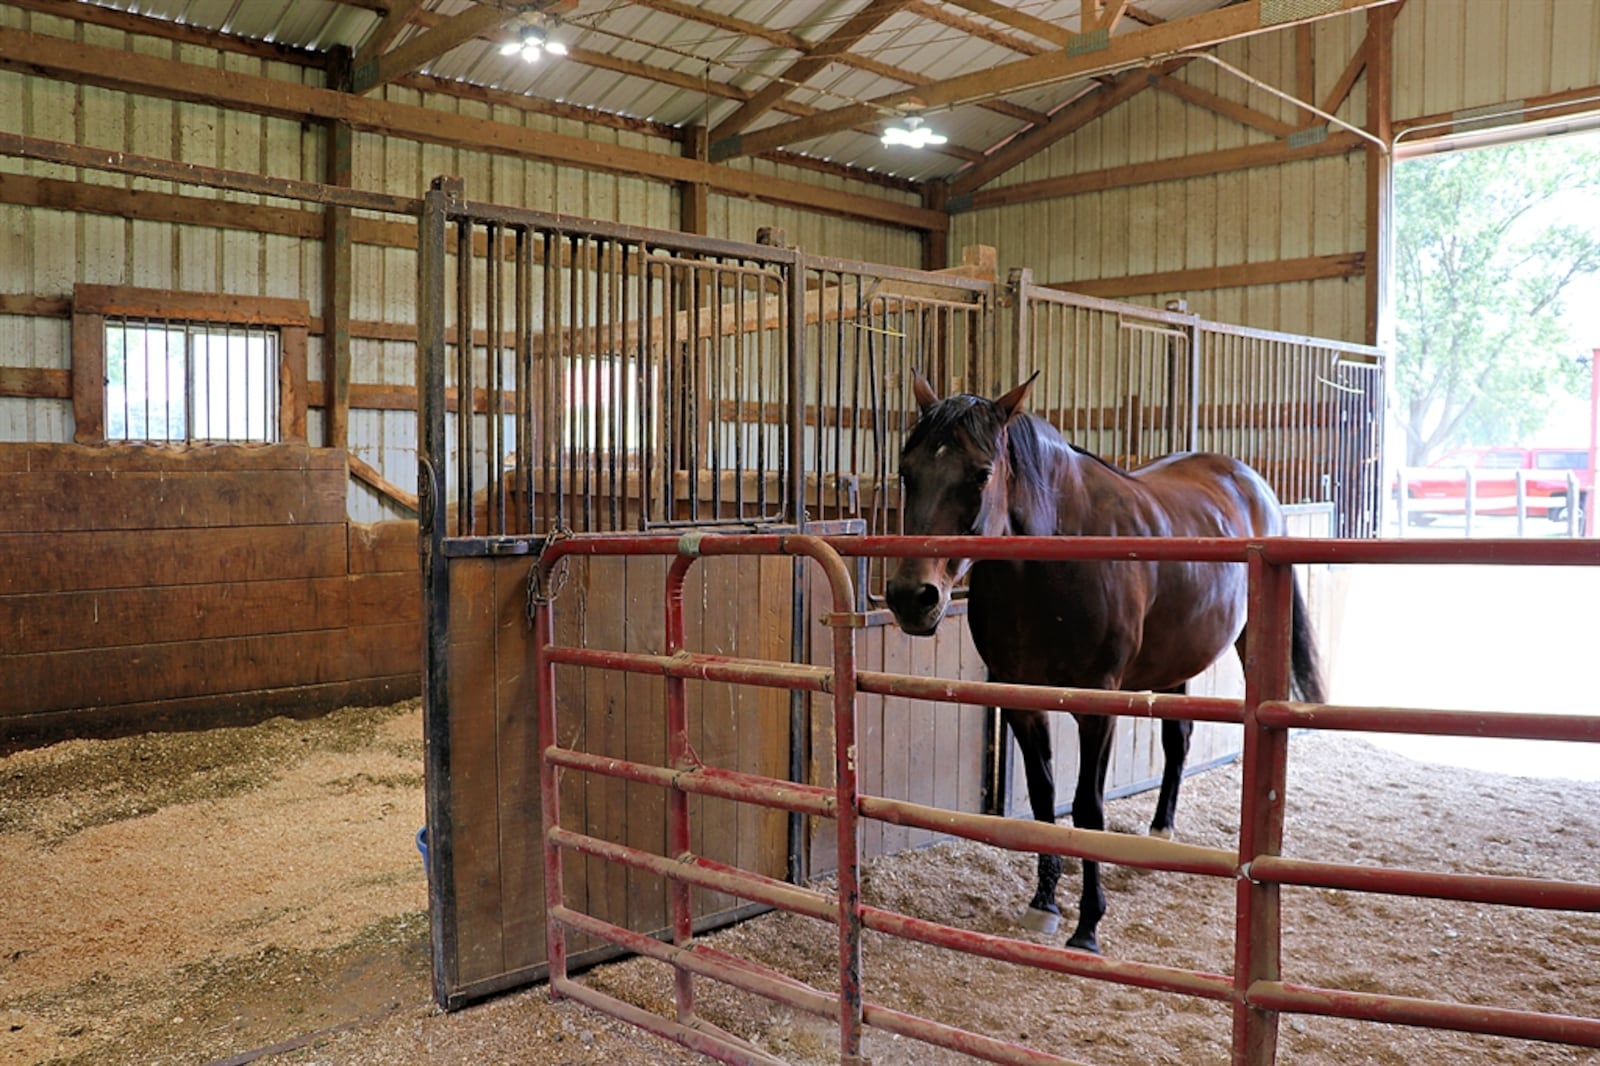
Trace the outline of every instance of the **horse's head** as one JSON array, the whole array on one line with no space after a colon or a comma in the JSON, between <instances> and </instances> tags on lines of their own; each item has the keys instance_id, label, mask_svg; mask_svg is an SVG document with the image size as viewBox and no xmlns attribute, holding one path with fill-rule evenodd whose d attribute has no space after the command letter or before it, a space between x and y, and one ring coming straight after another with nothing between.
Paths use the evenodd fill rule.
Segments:
<instances>
[{"instance_id":1,"label":"horse's head","mask_svg":"<svg viewBox=\"0 0 1600 1066\"><path fill-rule=\"evenodd\" d=\"M914 378L913 390L920 412L901 452L901 505L904 533L917 536L968 535L1000 535L1006 532L1009 471L1006 429L1019 410L1033 377L996 400L963 394L940 399L919 372ZM913 635L931 635L942 619L953 587L971 563L961 558L903 558L887 585L887 602L902 630Z\"/></svg>"}]
</instances>

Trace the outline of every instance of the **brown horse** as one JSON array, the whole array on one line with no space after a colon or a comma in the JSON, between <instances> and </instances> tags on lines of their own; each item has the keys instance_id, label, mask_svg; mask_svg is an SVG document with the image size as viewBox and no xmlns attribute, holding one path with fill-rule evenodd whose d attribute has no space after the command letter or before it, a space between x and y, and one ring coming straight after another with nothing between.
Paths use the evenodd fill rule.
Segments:
<instances>
[{"instance_id":1,"label":"brown horse","mask_svg":"<svg viewBox=\"0 0 1600 1066\"><path fill-rule=\"evenodd\" d=\"M1021 409L1032 379L995 400L962 394L940 400L919 373L913 382L920 413L901 453L905 533L916 535L1257 537L1283 534L1284 522L1277 496L1257 473L1237 460L1215 453L1183 453L1161 459L1130 473L1071 445L1046 421ZM1243 655L1247 576L1242 563L1103 561L1036 562L921 558L902 560L887 587L887 601L903 631L913 635L931 635L946 611L952 586L970 568L968 618L976 647L995 681L1112 690L1177 691L1234 643ZM1079 773L1071 811L1075 826L1104 829L1104 788L1115 718L1079 713ZM1004 717L1019 743L1034 818L1053 823L1056 803L1048 722L1044 712L1004 709ZM1164 772L1151 832L1170 836L1192 722L1162 720ZM1296 695L1317 703L1323 699L1313 636L1297 580L1294 587L1291 666ZM1085 860L1078 922L1067 946L1098 952L1096 928L1107 907L1096 861ZM1054 898L1063 863L1059 855L1039 855L1037 891L1022 919L1032 929L1053 933L1061 915Z\"/></svg>"}]
</instances>

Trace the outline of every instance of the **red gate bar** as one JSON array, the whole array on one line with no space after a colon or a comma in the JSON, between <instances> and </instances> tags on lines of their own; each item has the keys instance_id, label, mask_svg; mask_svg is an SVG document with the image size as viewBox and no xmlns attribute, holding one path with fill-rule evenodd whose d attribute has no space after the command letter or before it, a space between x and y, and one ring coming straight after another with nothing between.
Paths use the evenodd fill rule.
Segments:
<instances>
[{"instance_id":1,"label":"red gate bar","mask_svg":"<svg viewBox=\"0 0 1600 1066\"><path fill-rule=\"evenodd\" d=\"M1315 705L1283 701L1265 703L1257 709L1258 720L1270 727L1292 729L1309 728L1481 738L1600 742L1600 717L1519 712L1491 712L1337 705Z\"/></svg>"},{"instance_id":2,"label":"red gate bar","mask_svg":"<svg viewBox=\"0 0 1600 1066\"><path fill-rule=\"evenodd\" d=\"M1242 871L1250 880L1314 887L1542 909L1600 912L1600 885L1514 876L1440 873L1260 855Z\"/></svg>"},{"instance_id":3,"label":"red gate bar","mask_svg":"<svg viewBox=\"0 0 1600 1066\"><path fill-rule=\"evenodd\" d=\"M1261 982L1249 988L1249 1001L1275 1011L1290 1011L1359 1020L1453 1030L1531 1040L1549 1041L1600 1048L1600 1019L1529 1012L1496 1007L1441 1002L1410 997L1376 994L1272 982Z\"/></svg>"},{"instance_id":4,"label":"red gate bar","mask_svg":"<svg viewBox=\"0 0 1600 1066\"><path fill-rule=\"evenodd\" d=\"M838 1014L843 1062L859 1062L861 1025L869 1024L998 1062L1065 1061L866 1002L860 985L860 938L863 928L1042 969L1234 1003L1234 1063L1263 1066L1275 1060L1277 1015L1286 1010L1600 1047L1600 1020L1287 984L1279 972L1279 886L1288 884L1580 911L1600 910L1600 885L1521 878L1441 874L1280 857L1288 730L1311 727L1600 741L1600 717L1380 709L1287 701L1289 567L1298 562L1596 564L1600 553L1582 542L1409 542L1150 540L1119 538L818 538L788 535L578 537L553 544L541 564L550 567L564 554L677 554L668 582L668 656L554 647L547 604L540 612L539 683L552 993L572 996L728 1062L771 1062L761 1051L694 1018L692 975L710 976L813 1012ZM682 578L698 555L807 554L825 567L836 607L855 602L843 556L962 555L977 558L1193 559L1248 564L1251 582L1245 701L1044 688L854 672L853 631L863 616L838 610L822 618L834 631L834 669L695 654L682 648ZM996 703L1047 710L1245 722L1244 793L1239 853L1018 820L965 814L859 793L853 767L855 691L986 705ZM1238 934L1234 977L1127 962L939 925L861 904L856 826L860 816L951 833L1023 851L1051 851L1142 867L1235 877L1238 884ZM702 766L683 742L666 769L559 748L554 743L553 667L556 662L665 675L671 688L691 678L834 693L836 786L829 790ZM626 946L639 936L569 911L561 902L560 853L564 848L599 856L668 877L683 897L695 885L833 922L839 926L840 992L837 997L692 942L684 922L674 921L674 943L640 950L674 964L679 1018L664 1019L578 985L567 978L560 929L573 928ZM692 855L687 848L687 799L694 792L836 818L840 850L840 892L831 898ZM557 827L554 778L561 767L666 786L684 812L667 857L637 851ZM681 707L669 714L669 728L682 729Z\"/></svg>"}]
</instances>

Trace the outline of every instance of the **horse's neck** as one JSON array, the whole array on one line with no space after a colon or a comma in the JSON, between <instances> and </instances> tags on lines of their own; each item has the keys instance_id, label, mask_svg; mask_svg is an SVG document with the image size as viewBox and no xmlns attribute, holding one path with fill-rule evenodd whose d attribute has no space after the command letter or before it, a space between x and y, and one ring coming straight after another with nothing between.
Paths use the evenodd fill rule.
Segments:
<instances>
[{"instance_id":1,"label":"horse's neck","mask_svg":"<svg viewBox=\"0 0 1600 1066\"><path fill-rule=\"evenodd\" d=\"M1014 535L1113 535L1126 532L1136 524L1139 489L1136 482L1091 455L1075 450L1048 422L1041 422L1036 431L1039 441L1041 462L1040 483L1023 489L1014 485L1010 521Z\"/></svg>"}]
</instances>

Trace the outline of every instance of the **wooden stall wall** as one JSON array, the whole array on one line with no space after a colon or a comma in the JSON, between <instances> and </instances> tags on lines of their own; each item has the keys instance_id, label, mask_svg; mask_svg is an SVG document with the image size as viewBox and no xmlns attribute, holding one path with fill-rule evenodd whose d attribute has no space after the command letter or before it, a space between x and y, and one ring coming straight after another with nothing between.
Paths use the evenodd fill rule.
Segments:
<instances>
[{"instance_id":1,"label":"wooden stall wall","mask_svg":"<svg viewBox=\"0 0 1600 1066\"><path fill-rule=\"evenodd\" d=\"M451 558L449 677L450 810L456 908L445 908L447 929L435 946L447 976L444 1003L453 1005L543 976L546 961L545 898L537 831L541 808L533 703L532 643L527 611L529 560ZM691 650L783 661L790 659L793 590L789 559L701 559L685 586L685 641ZM663 652L666 559L574 558L565 563L554 605L556 643L658 654ZM665 684L660 677L561 667L557 672L558 740L565 746L657 765L666 765ZM690 744L704 764L785 779L790 765L788 692L691 681L687 692ZM656 787L568 771L563 774L561 823L597 837L664 855L667 841L665 793ZM690 798L691 846L697 854L782 880L789 875L784 813L708 797ZM664 883L653 876L602 861L568 854L565 883L567 905L636 930L658 933L670 928ZM732 897L696 889L693 912L702 926L725 923L745 911ZM568 944L574 965L584 965L612 953L578 937Z\"/></svg>"},{"instance_id":2,"label":"wooden stall wall","mask_svg":"<svg viewBox=\"0 0 1600 1066\"><path fill-rule=\"evenodd\" d=\"M186 449L0 443L0 626L0 677L0 749L74 736L233 724L416 695L421 641L415 523L365 527L346 522L344 453L294 444L201 447Z\"/></svg>"}]
</instances>

